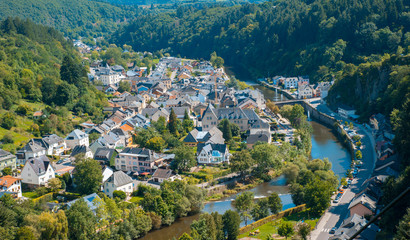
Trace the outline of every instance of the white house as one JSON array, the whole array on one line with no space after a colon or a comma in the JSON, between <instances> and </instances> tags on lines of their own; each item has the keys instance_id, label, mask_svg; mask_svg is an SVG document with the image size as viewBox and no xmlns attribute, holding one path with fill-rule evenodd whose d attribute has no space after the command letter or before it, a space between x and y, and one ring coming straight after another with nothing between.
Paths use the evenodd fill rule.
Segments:
<instances>
[{"instance_id":1,"label":"white house","mask_svg":"<svg viewBox=\"0 0 410 240\"><path fill-rule=\"evenodd\" d=\"M199 164L219 164L225 162L229 162L230 153L229 152L226 144L198 144L197 150L198 154L197 159Z\"/></svg>"},{"instance_id":2,"label":"white house","mask_svg":"<svg viewBox=\"0 0 410 240\"><path fill-rule=\"evenodd\" d=\"M171 169L168 169L158 168L155 172L152 177L154 182L163 183L161 182L168 181L173 181L177 179L181 180L182 179L180 175L176 174L175 175Z\"/></svg>"},{"instance_id":3,"label":"white house","mask_svg":"<svg viewBox=\"0 0 410 240\"><path fill-rule=\"evenodd\" d=\"M112 197L113 197L113 192L117 190L125 192L128 197L133 191L133 180L126 174L122 171L116 171L104 182L103 187L103 191L107 196Z\"/></svg>"},{"instance_id":4,"label":"white house","mask_svg":"<svg viewBox=\"0 0 410 240\"><path fill-rule=\"evenodd\" d=\"M344 105L343 105L338 108L338 112L340 115L341 116L345 118L349 118L351 116L355 115L356 110L354 108Z\"/></svg>"},{"instance_id":5,"label":"white house","mask_svg":"<svg viewBox=\"0 0 410 240\"><path fill-rule=\"evenodd\" d=\"M285 89L296 88L297 88L298 84L299 81L297 77L289 77L291 78L286 78L284 81L284 85Z\"/></svg>"},{"instance_id":6,"label":"white house","mask_svg":"<svg viewBox=\"0 0 410 240\"><path fill-rule=\"evenodd\" d=\"M21 173L22 182L28 184L36 186L45 185L47 184L49 180L55 177L55 171L53 167L51 165L49 159L45 156L44 155L37 158L34 158L28 159Z\"/></svg>"},{"instance_id":7,"label":"white house","mask_svg":"<svg viewBox=\"0 0 410 240\"><path fill-rule=\"evenodd\" d=\"M298 98L301 99L312 98L313 96L313 89L309 84L305 83L301 83L299 84L298 85Z\"/></svg>"},{"instance_id":8,"label":"white house","mask_svg":"<svg viewBox=\"0 0 410 240\"><path fill-rule=\"evenodd\" d=\"M28 143L21 149L16 153L17 159L17 164L25 164L28 159L33 158L37 158L43 156L45 156L47 151L46 150L45 148L36 142L31 140L30 141L29 143Z\"/></svg>"},{"instance_id":9,"label":"white house","mask_svg":"<svg viewBox=\"0 0 410 240\"><path fill-rule=\"evenodd\" d=\"M89 138L88 134L85 133L80 130L76 129L72 131L65 139L67 147L74 149L74 147L78 145L89 146Z\"/></svg>"},{"instance_id":10,"label":"white house","mask_svg":"<svg viewBox=\"0 0 410 240\"><path fill-rule=\"evenodd\" d=\"M15 170L17 166L16 165L16 156L2 149L0 149L0 171L4 170L3 169L8 167L9 168L12 170Z\"/></svg>"},{"instance_id":11,"label":"white house","mask_svg":"<svg viewBox=\"0 0 410 240\"><path fill-rule=\"evenodd\" d=\"M0 193L9 193L17 197L17 198L21 198L22 196L21 183L21 179L13 177L9 175L1 177L0 178Z\"/></svg>"}]
</instances>

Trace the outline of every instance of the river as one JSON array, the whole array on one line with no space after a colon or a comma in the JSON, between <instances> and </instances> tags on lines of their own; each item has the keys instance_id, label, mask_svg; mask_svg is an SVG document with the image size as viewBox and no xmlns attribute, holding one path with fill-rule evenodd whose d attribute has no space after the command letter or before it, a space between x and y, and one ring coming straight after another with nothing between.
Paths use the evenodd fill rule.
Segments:
<instances>
[{"instance_id":1,"label":"river","mask_svg":"<svg viewBox=\"0 0 410 240\"><path fill-rule=\"evenodd\" d=\"M313 129L312 138L311 137L312 144L311 159L320 158L322 159L327 157L332 164L332 169L339 178L344 177L345 172L350 166L351 157L349 153L329 128L314 121L310 121ZM253 192L256 198L266 197L273 192L277 192L281 198L284 210L295 206L292 201L289 189L286 185L285 177L281 176L269 182L261 184L250 190L248 190ZM199 214L179 219L169 227L165 227L159 230L152 231L142 238L144 240L169 240L180 235L185 232L189 232L191 222L199 218ZM237 195L233 195L213 202L207 203L202 212L218 212L222 214L229 209L233 209L232 201ZM286 100L286 97L272 90L262 86L254 85L253 87L260 89L265 96L266 99L277 101ZM245 225L241 222L241 226ZM247 221L250 223L253 221Z\"/></svg>"}]
</instances>

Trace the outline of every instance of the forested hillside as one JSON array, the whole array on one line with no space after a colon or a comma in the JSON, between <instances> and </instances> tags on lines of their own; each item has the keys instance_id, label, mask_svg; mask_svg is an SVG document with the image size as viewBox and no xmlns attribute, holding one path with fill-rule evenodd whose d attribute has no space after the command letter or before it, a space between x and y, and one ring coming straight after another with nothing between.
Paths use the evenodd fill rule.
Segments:
<instances>
[{"instance_id":1,"label":"forested hillside","mask_svg":"<svg viewBox=\"0 0 410 240\"><path fill-rule=\"evenodd\" d=\"M89 84L85 69L79 60L78 52L74 48L71 43L65 40L62 34L53 28L35 24L28 20L8 18L0 23L0 137L8 136L5 142L2 138L2 142L11 145L2 147L13 152L13 144L25 140L32 134L37 135L49 133L66 133L72 130L71 111L80 116L85 113L97 121L102 119L102 108L105 103L104 95ZM43 118L33 121L31 116L35 110L42 110L44 114Z\"/></svg>"},{"instance_id":2,"label":"forested hillside","mask_svg":"<svg viewBox=\"0 0 410 240\"><path fill-rule=\"evenodd\" d=\"M131 45L137 50L146 50L153 51L167 47L172 53L195 58L207 58L214 51L225 59L226 64L236 67L236 72L251 73L253 77L267 76L274 74L285 74L289 75L308 74L316 81L327 80L344 68L347 63L360 64L372 58L372 54L395 53L398 47L408 44L410 23L410 18L408 2L401 0L344 0L338 1L316 0L280 0L257 4L247 4L242 6L209 8L205 6L198 8L183 5L174 13L165 13L160 15L142 16L113 35L112 41L121 45L125 43Z\"/></svg>"},{"instance_id":3,"label":"forested hillside","mask_svg":"<svg viewBox=\"0 0 410 240\"><path fill-rule=\"evenodd\" d=\"M13 17L19 17L23 19L28 18L32 20L36 23L51 26L63 32L70 37L85 36L99 36L103 33L110 33L116 30L119 23L123 23L132 19L142 11L136 7L130 6L114 6L108 3L85 0L2 0L0 3L0 18Z\"/></svg>"}]
</instances>

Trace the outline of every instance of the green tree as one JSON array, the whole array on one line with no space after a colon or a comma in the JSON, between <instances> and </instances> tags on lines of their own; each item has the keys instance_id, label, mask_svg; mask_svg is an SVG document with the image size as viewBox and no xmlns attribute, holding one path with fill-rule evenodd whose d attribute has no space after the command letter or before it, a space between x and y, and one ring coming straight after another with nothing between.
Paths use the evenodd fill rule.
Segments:
<instances>
[{"instance_id":1,"label":"green tree","mask_svg":"<svg viewBox=\"0 0 410 240\"><path fill-rule=\"evenodd\" d=\"M171 134L178 136L178 120L176 115L173 109L174 108L171 108L171 112L169 118L168 124L168 128Z\"/></svg>"},{"instance_id":2,"label":"green tree","mask_svg":"<svg viewBox=\"0 0 410 240\"><path fill-rule=\"evenodd\" d=\"M362 159L362 152L359 150L357 150L355 154L356 159Z\"/></svg>"},{"instance_id":3,"label":"green tree","mask_svg":"<svg viewBox=\"0 0 410 240\"><path fill-rule=\"evenodd\" d=\"M198 240L216 240L217 228L215 224L213 216L207 213L202 213L204 214L201 214L198 220L194 220L192 224L191 223L191 228L193 239Z\"/></svg>"},{"instance_id":4,"label":"green tree","mask_svg":"<svg viewBox=\"0 0 410 240\"><path fill-rule=\"evenodd\" d=\"M182 145L181 146L175 149L174 150L175 157L171 164L172 169L173 169L178 172L187 171L196 165L196 161L195 156L193 152L188 146Z\"/></svg>"},{"instance_id":5,"label":"green tree","mask_svg":"<svg viewBox=\"0 0 410 240\"><path fill-rule=\"evenodd\" d=\"M279 196L276 192L273 192L268 198L268 206L272 214L275 214L281 211L283 206L281 200Z\"/></svg>"},{"instance_id":6,"label":"green tree","mask_svg":"<svg viewBox=\"0 0 410 240\"><path fill-rule=\"evenodd\" d=\"M81 197L80 199L73 204L66 212L68 224L68 231L69 239L74 239L83 240L94 239L96 221L95 216L86 203Z\"/></svg>"},{"instance_id":7,"label":"green tree","mask_svg":"<svg viewBox=\"0 0 410 240\"><path fill-rule=\"evenodd\" d=\"M255 145L251 153L252 158L254 159L257 165L254 169L254 172L255 176L259 177L265 180L270 180L271 176L269 175L269 171L278 169L281 167L282 163L280 156L277 154L278 150L277 146L272 145L265 143L263 144Z\"/></svg>"},{"instance_id":8,"label":"green tree","mask_svg":"<svg viewBox=\"0 0 410 240\"><path fill-rule=\"evenodd\" d=\"M278 233L280 236L284 236L286 239L294 234L294 231L292 223L288 222L283 222L278 228Z\"/></svg>"},{"instance_id":9,"label":"green tree","mask_svg":"<svg viewBox=\"0 0 410 240\"><path fill-rule=\"evenodd\" d=\"M100 165L96 160L90 159L81 158L77 160L76 167L76 171L74 174L74 182L77 186L78 191L83 194L89 194L94 193L98 191L102 181L102 170Z\"/></svg>"},{"instance_id":10,"label":"green tree","mask_svg":"<svg viewBox=\"0 0 410 240\"><path fill-rule=\"evenodd\" d=\"M267 198L261 198L263 199L259 199L253 207L251 211L251 215L254 220L256 221L258 220L266 217L269 216L269 203Z\"/></svg>"},{"instance_id":11,"label":"green tree","mask_svg":"<svg viewBox=\"0 0 410 240\"><path fill-rule=\"evenodd\" d=\"M119 86L118 91L122 93L125 92L129 92L131 91L131 87L130 82L126 81L121 81L119 84Z\"/></svg>"},{"instance_id":12,"label":"green tree","mask_svg":"<svg viewBox=\"0 0 410 240\"><path fill-rule=\"evenodd\" d=\"M5 176L8 175L12 175L12 169L10 167L6 167L2 170L2 174Z\"/></svg>"},{"instance_id":13,"label":"green tree","mask_svg":"<svg viewBox=\"0 0 410 240\"><path fill-rule=\"evenodd\" d=\"M121 200L125 200L126 198L126 193L124 191L116 190L113 192L113 198L117 198Z\"/></svg>"},{"instance_id":14,"label":"green tree","mask_svg":"<svg viewBox=\"0 0 410 240\"><path fill-rule=\"evenodd\" d=\"M317 215L318 216L323 213L323 211L327 209L330 205L331 196L334 189L328 182L321 181L317 179L316 180L306 185L304 189L304 200L306 203L306 207L310 209L312 213Z\"/></svg>"},{"instance_id":15,"label":"green tree","mask_svg":"<svg viewBox=\"0 0 410 240\"><path fill-rule=\"evenodd\" d=\"M312 228L308 223L302 222L303 223L298 223L297 226L296 225L298 235L304 240L307 240L310 233L312 229Z\"/></svg>"},{"instance_id":16,"label":"green tree","mask_svg":"<svg viewBox=\"0 0 410 240\"><path fill-rule=\"evenodd\" d=\"M180 240L194 240L190 235L185 232L186 233L184 233L177 239Z\"/></svg>"},{"instance_id":17,"label":"green tree","mask_svg":"<svg viewBox=\"0 0 410 240\"><path fill-rule=\"evenodd\" d=\"M54 179L50 179L48 183L48 187L54 192L57 191L57 190L62 188L62 184L60 179L58 178L52 178Z\"/></svg>"},{"instance_id":18,"label":"green tree","mask_svg":"<svg viewBox=\"0 0 410 240\"><path fill-rule=\"evenodd\" d=\"M187 110L185 110L184 117L182 124L183 128L186 133L190 132L193 128L194 127L194 123L190 118Z\"/></svg>"},{"instance_id":19,"label":"green tree","mask_svg":"<svg viewBox=\"0 0 410 240\"><path fill-rule=\"evenodd\" d=\"M154 137L150 139L149 139L145 146L148 148L161 153L165 146L165 141L162 137L156 136L158 137Z\"/></svg>"},{"instance_id":20,"label":"green tree","mask_svg":"<svg viewBox=\"0 0 410 240\"><path fill-rule=\"evenodd\" d=\"M231 124L230 123L228 119L222 119L218 125L218 128L222 131L223 135L223 137L225 140L225 142L229 142L232 138Z\"/></svg>"},{"instance_id":21,"label":"green tree","mask_svg":"<svg viewBox=\"0 0 410 240\"><path fill-rule=\"evenodd\" d=\"M244 220L246 225L247 225L248 218L251 217L250 212L253 206L254 202L253 203L254 196L253 192L244 192L241 194L237 195L234 202L233 203L234 206L240 214L242 219Z\"/></svg>"},{"instance_id":22,"label":"green tree","mask_svg":"<svg viewBox=\"0 0 410 240\"><path fill-rule=\"evenodd\" d=\"M254 161L251 155L248 150L242 150L239 152L235 152L230 160L230 166L233 172L234 171L239 171L242 177L246 177L245 176L246 171L250 170L253 165L254 165Z\"/></svg>"},{"instance_id":23,"label":"green tree","mask_svg":"<svg viewBox=\"0 0 410 240\"><path fill-rule=\"evenodd\" d=\"M133 225L135 230L136 230L136 234L133 238L139 238L143 236L151 230L152 226L151 222L151 218L148 216L142 211L138 209L135 208L130 211L129 218L130 223Z\"/></svg>"},{"instance_id":24,"label":"green tree","mask_svg":"<svg viewBox=\"0 0 410 240\"><path fill-rule=\"evenodd\" d=\"M232 210L228 210L223 214L222 218L223 220L223 229L225 233L226 239L231 240L236 240L239 233L240 221L241 223L240 217L238 213Z\"/></svg>"},{"instance_id":25,"label":"green tree","mask_svg":"<svg viewBox=\"0 0 410 240\"><path fill-rule=\"evenodd\" d=\"M1 127L5 128L6 129L10 130L11 128L16 126L16 120L15 115L10 112L7 112L2 116L1 121Z\"/></svg>"}]
</instances>

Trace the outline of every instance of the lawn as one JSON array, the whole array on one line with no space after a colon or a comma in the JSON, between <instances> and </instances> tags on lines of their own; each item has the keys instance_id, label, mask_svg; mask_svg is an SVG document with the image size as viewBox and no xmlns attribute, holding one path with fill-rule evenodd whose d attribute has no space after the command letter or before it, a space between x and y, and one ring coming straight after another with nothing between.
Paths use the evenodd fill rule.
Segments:
<instances>
[{"instance_id":1,"label":"lawn","mask_svg":"<svg viewBox=\"0 0 410 240\"><path fill-rule=\"evenodd\" d=\"M35 192L24 192L21 194L25 197L33 199L38 197L37 193Z\"/></svg>"},{"instance_id":2,"label":"lawn","mask_svg":"<svg viewBox=\"0 0 410 240\"><path fill-rule=\"evenodd\" d=\"M311 225L312 229L314 228L316 224L319 219L317 218L312 219L310 218L307 210L306 210L299 213L296 213L284 218L272 221L257 228L251 230L239 236L238 239L250 236L249 232L253 232L259 229L260 233L255 236L251 236L254 238L261 239L265 239L270 235L277 234L277 230L280 225L284 222L290 222L294 225L299 221L303 221ZM281 237L277 235L277 239L283 239Z\"/></svg>"},{"instance_id":3,"label":"lawn","mask_svg":"<svg viewBox=\"0 0 410 240\"><path fill-rule=\"evenodd\" d=\"M131 200L130 198L129 202L134 203L139 203L143 198L144 197L133 196L135 197L131 197Z\"/></svg>"}]
</instances>

